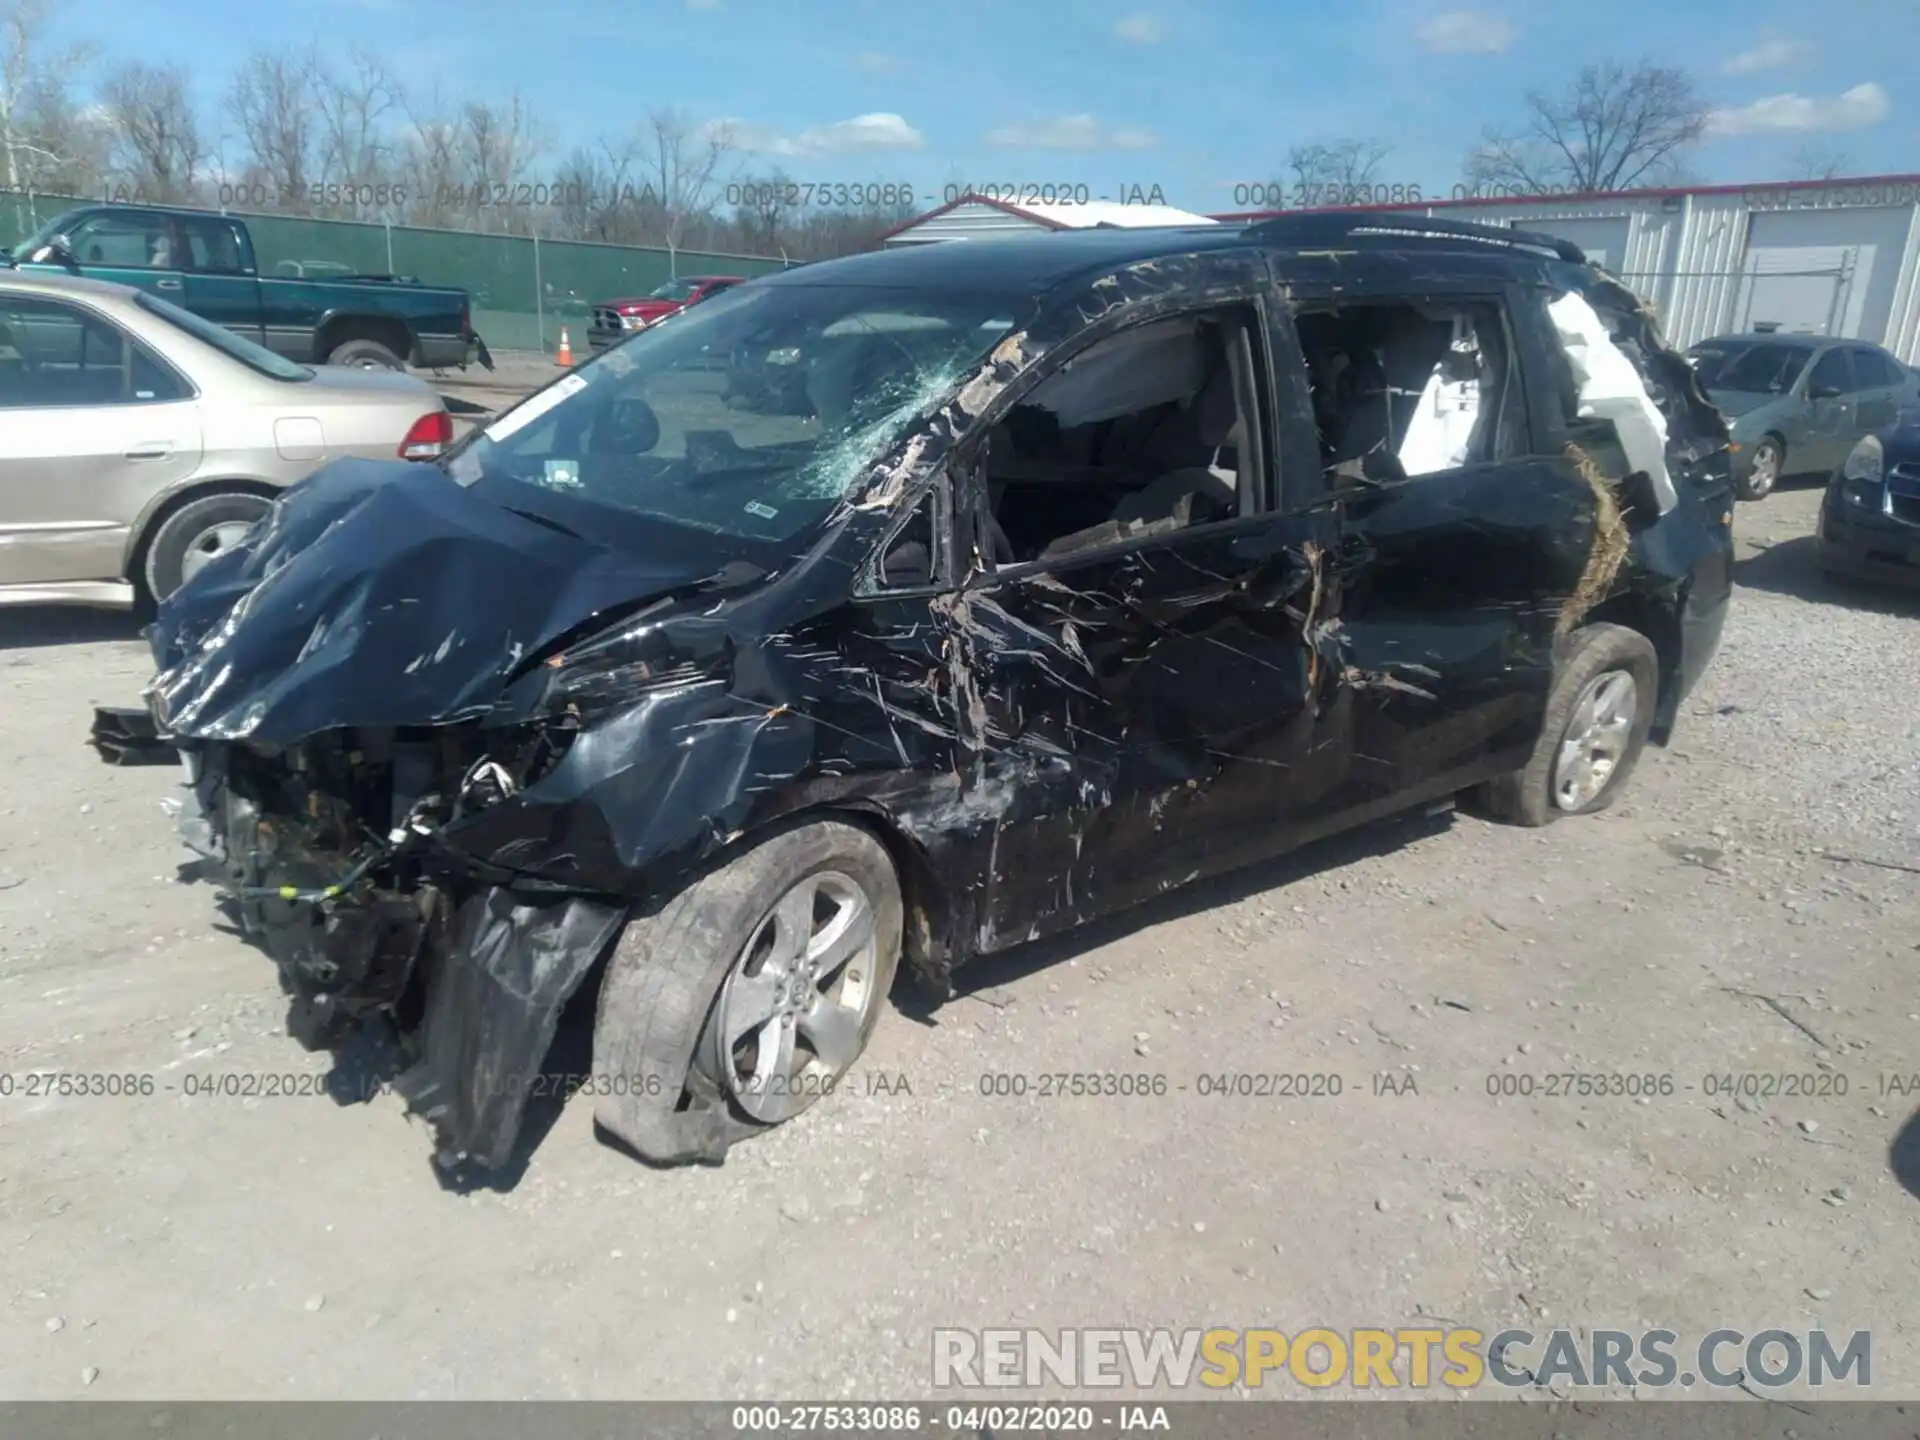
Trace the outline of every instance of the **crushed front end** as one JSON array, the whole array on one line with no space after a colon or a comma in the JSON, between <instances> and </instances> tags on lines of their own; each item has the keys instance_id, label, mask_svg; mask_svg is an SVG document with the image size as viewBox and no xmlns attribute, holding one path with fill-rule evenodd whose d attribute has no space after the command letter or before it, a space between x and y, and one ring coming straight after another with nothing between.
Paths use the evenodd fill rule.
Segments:
<instances>
[{"instance_id":1,"label":"crushed front end","mask_svg":"<svg viewBox=\"0 0 1920 1440\"><path fill-rule=\"evenodd\" d=\"M310 1048L331 1047L367 1020L389 1026L407 1065L396 1087L439 1131L442 1160L498 1167L510 1160L531 1081L538 1074L564 1002L616 937L626 909L615 900L559 891L471 856L446 839L446 828L512 796L550 771L568 741L564 730L535 727L490 732L470 724L433 729L356 728L330 731L283 749L232 742L186 742L180 748L191 800L179 807L182 838L214 867L244 935L271 955L290 1001L289 1028Z\"/></svg>"},{"instance_id":2,"label":"crushed front end","mask_svg":"<svg viewBox=\"0 0 1920 1440\"><path fill-rule=\"evenodd\" d=\"M289 491L255 532L167 600L149 634L157 669L142 711L98 711L92 740L110 763L139 763L177 753L187 788L176 809L186 840L219 882L244 934L272 956L291 1001L290 1028L310 1047L332 1046L363 1021L390 1028L400 1045L399 1091L437 1127L440 1159L497 1169L512 1160L525 1104L567 1001L609 950L644 883L661 810L636 784L674 712L675 695L644 694L645 664L629 664L576 703L556 660L578 636L674 593L705 593L701 559L617 550L488 502L433 470L343 461ZM709 815L719 808L703 795L685 809Z\"/></svg>"}]
</instances>

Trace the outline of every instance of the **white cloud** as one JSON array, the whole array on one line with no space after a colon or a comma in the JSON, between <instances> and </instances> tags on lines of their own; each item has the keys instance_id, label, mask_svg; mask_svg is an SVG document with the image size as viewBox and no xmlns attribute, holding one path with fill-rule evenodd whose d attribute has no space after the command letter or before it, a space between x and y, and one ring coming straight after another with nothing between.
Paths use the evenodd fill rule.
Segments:
<instances>
[{"instance_id":1,"label":"white cloud","mask_svg":"<svg viewBox=\"0 0 1920 1440\"><path fill-rule=\"evenodd\" d=\"M1763 41L1725 61L1721 67L1724 74L1743 75L1783 67L1807 55L1811 47L1803 41L1780 38L1774 38Z\"/></svg>"},{"instance_id":2,"label":"white cloud","mask_svg":"<svg viewBox=\"0 0 1920 1440\"><path fill-rule=\"evenodd\" d=\"M904 62L900 57L882 52L863 52L854 56L851 62L854 68L870 74L891 74L903 68Z\"/></svg>"},{"instance_id":3,"label":"white cloud","mask_svg":"<svg viewBox=\"0 0 1920 1440\"><path fill-rule=\"evenodd\" d=\"M1456 10L1438 14L1422 24L1416 32L1416 38L1426 49L1439 53L1498 53L1508 48L1517 34L1514 25L1502 16L1482 10Z\"/></svg>"},{"instance_id":4,"label":"white cloud","mask_svg":"<svg viewBox=\"0 0 1920 1440\"><path fill-rule=\"evenodd\" d=\"M923 148L925 137L898 114L878 111L787 135L746 121L731 119L713 122L713 128L725 127L734 145L745 151L777 156L802 157Z\"/></svg>"},{"instance_id":5,"label":"white cloud","mask_svg":"<svg viewBox=\"0 0 1920 1440\"><path fill-rule=\"evenodd\" d=\"M1081 152L1108 150L1138 151L1154 148L1159 142L1153 131L1137 128L1106 130L1092 114L1081 113L1062 116L1026 124L1016 124L998 128L988 133L985 143L996 149L1031 151Z\"/></svg>"},{"instance_id":6,"label":"white cloud","mask_svg":"<svg viewBox=\"0 0 1920 1440\"><path fill-rule=\"evenodd\" d=\"M1885 119L1891 110L1890 98L1880 85L1868 81L1831 98L1819 98L1790 93L1761 98L1745 106L1714 111L1709 118L1709 132L1720 135L1853 130L1872 126Z\"/></svg>"},{"instance_id":7,"label":"white cloud","mask_svg":"<svg viewBox=\"0 0 1920 1440\"><path fill-rule=\"evenodd\" d=\"M1165 35L1164 28L1156 18L1145 13L1125 17L1115 25L1114 33L1118 38L1131 44L1148 45L1157 44Z\"/></svg>"}]
</instances>

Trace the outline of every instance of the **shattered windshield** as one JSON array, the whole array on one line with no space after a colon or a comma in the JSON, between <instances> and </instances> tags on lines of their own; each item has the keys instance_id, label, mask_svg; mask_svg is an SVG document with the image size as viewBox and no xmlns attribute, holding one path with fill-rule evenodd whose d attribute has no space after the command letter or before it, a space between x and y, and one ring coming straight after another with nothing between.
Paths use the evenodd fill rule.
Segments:
<instances>
[{"instance_id":1,"label":"shattered windshield","mask_svg":"<svg viewBox=\"0 0 1920 1440\"><path fill-rule=\"evenodd\" d=\"M943 401L1012 327L1014 315L1006 297L822 284L739 287L695 308L674 326L646 332L572 372L479 431L444 462L449 475L463 485L500 478L643 516L748 540L787 541L824 517L861 482L865 467L920 414Z\"/></svg>"},{"instance_id":2,"label":"shattered windshield","mask_svg":"<svg viewBox=\"0 0 1920 1440\"><path fill-rule=\"evenodd\" d=\"M1691 352L1702 386L1707 389L1739 394L1765 395L1783 393L1792 387L1805 365L1810 352L1806 347L1767 342L1746 345L1697 347Z\"/></svg>"}]
</instances>

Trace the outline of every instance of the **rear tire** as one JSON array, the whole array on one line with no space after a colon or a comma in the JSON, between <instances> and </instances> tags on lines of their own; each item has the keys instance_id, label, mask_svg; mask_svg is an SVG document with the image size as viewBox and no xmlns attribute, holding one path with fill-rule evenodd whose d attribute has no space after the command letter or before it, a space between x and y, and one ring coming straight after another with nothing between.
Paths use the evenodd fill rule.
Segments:
<instances>
[{"instance_id":1,"label":"rear tire","mask_svg":"<svg viewBox=\"0 0 1920 1440\"><path fill-rule=\"evenodd\" d=\"M366 369L382 369L405 372L406 365L399 355L381 342L370 339L357 338L348 340L337 346L328 354L326 364L338 366L349 366Z\"/></svg>"},{"instance_id":2,"label":"rear tire","mask_svg":"<svg viewBox=\"0 0 1920 1440\"><path fill-rule=\"evenodd\" d=\"M270 512L273 501L258 495L240 491L225 491L199 497L181 506L162 521L146 547L138 582L143 586L149 606L165 600L210 560L232 548L254 524Z\"/></svg>"},{"instance_id":3,"label":"rear tire","mask_svg":"<svg viewBox=\"0 0 1920 1440\"><path fill-rule=\"evenodd\" d=\"M1476 798L1496 819L1536 828L1568 815L1594 813L1609 807L1625 787L1647 741L1658 696L1658 660L1652 644L1636 630L1601 622L1576 631L1565 643L1539 740L1526 767L1480 786ZM1596 723L1594 701L1600 709L1629 710L1630 718L1610 728ZM1587 785L1578 784L1582 754L1591 767ZM1603 751L1610 752L1603 762L1593 759ZM1632 687L1629 698L1619 677Z\"/></svg>"},{"instance_id":4,"label":"rear tire","mask_svg":"<svg viewBox=\"0 0 1920 1440\"><path fill-rule=\"evenodd\" d=\"M691 883L656 912L629 921L608 964L596 1018L593 1071L601 1090L595 1113L597 1122L651 1162L719 1161L733 1144L791 1118L832 1092L864 1049L886 1005L900 957L904 910L898 878L884 845L862 828L840 820L815 820L776 832ZM820 895L832 890L831 905L858 891L872 943L852 949L837 966L814 977L772 958L783 904L804 895L806 916L819 915ZM740 1056L773 1056L784 1042L792 1073L769 1076L757 1089L740 1071ZM831 960L836 938L849 943L858 937L851 925L836 932L839 910L817 933L803 920L802 955L818 940ZM763 1025L739 1031L738 1018L762 995L776 996L774 1013ZM816 1014L831 1023L835 1047L814 1047L808 1022ZM832 1001L835 992L856 996L858 1004Z\"/></svg>"}]
</instances>

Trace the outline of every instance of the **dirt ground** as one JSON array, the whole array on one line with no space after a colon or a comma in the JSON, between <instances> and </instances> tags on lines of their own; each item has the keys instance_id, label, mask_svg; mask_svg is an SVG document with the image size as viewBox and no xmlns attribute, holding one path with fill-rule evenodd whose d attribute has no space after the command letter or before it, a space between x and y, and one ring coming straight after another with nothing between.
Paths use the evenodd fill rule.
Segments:
<instances>
[{"instance_id":1,"label":"dirt ground","mask_svg":"<svg viewBox=\"0 0 1920 1440\"><path fill-rule=\"evenodd\" d=\"M1871 1330L1873 1395L1920 1398L1920 1114L1901 1077L1920 1070L1920 875L1863 862L1920 863L1920 604L1825 585L1810 567L1815 489L1741 507L1741 586L1722 654L1684 711L1673 748L1648 755L1623 801L1607 814L1530 833L1456 815L1348 838L983 967L950 1005L890 1013L847 1091L710 1170L651 1171L594 1138L587 1096L542 1111L523 1166L490 1189L447 1189L399 1099L187 1097L183 1077L327 1070L286 1036L270 963L221 926L210 887L175 879L185 855L162 808L172 771L107 768L82 744L92 703L131 703L150 668L129 620L66 612L0 613L0 1075L49 1070L155 1077L150 1097L0 1097L0 1398L916 1397L930 1393L930 1332L948 1326L1275 1326L1669 1327L1694 1340L1717 1328ZM1165 1095L1066 1099L983 1095L981 1077L1063 1071L1166 1076ZM1342 1094L1308 1099L1201 1096L1201 1075L1337 1074ZM1565 1072L1673 1076L1671 1095L1548 1099L1546 1076ZM1826 1075L1821 1096L1759 1101L1707 1094L1710 1075ZM584 1069L584 1033L570 1023L559 1046Z\"/></svg>"}]
</instances>

